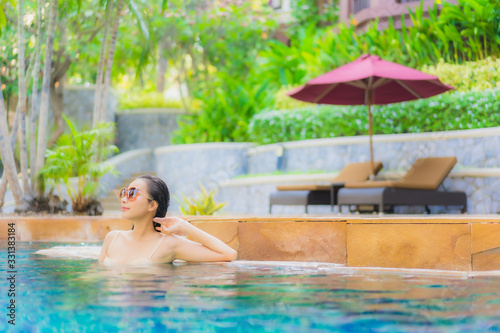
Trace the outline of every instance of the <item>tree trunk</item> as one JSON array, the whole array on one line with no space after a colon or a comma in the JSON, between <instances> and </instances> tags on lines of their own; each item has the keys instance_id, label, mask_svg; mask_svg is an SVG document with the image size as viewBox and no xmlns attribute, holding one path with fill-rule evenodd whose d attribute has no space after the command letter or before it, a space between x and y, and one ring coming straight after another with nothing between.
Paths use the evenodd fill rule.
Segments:
<instances>
[{"instance_id":1,"label":"tree trunk","mask_svg":"<svg viewBox=\"0 0 500 333\"><path fill-rule=\"evenodd\" d=\"M177 79L179 88L179 92L183 106L184 110L189 113L190 111L188 105L187 106L186 96L183 95L182 89L182 85L183 81L186 85L186 88L188 88L187 83L187 77L184 57L181 57L180 62L180 67L178 71ZM189 97L189 89L187 89L187 94ZM186 80L181 79L183 74L184 74L184 79Z\"/></svg>"},{"instance_id":2,"label":"tree trunk","mask_svg":"<svg viewBox=\"0 0 500 333\"><path fill-rule=\"evenodd\" d=\"M123 0L119 0L117 6L115 19L114 21L112 34L109 42L110 44L107 50L108 53L106 59L107 59L105 76L104 79L104 86L102 90L102 95L101 108L99 120L103 121L106 113L107 107L107 101L108 91L110 87L111 74L116 42L119 25L119 21L121 14L123 4Z\"/></svg>"},{"instance_id":3,"label":"tree trunk","mask_svg":"<svg viewBox=\"0 0 500 333\"><path fill-rule=\"evenodd\" d=\"M20 105L18 104L16 108L16 109L12 126L11 131L10 143L12 151L15 151L15 148L17 140L17 135L19 126L20 110Z\"/></svg>"},{"instance_id":4,"label":"tree trunk","mask_svg":"<svg viewBox=\"0 0 500 333\"><path fill-rule=\"evenodd\" d=\"M64 125L65 123L62 115L64 111L64 100L65 74L69 68L72 62L71 57L67 55L65 51L67 46L67 18L62 18L57 25L60 36L59 47L57 51L54 50L51 78L50 83L50 99L54 118L55 130L48 142L47 146L50 147L57 142L58 138L64 133Z\"/></svg>"},{"instance_id":5,"label":"tree trunk","mask_svg":"<svg viewBox=\"0 0 500 333\"><path fill-rule=\"evenodd\" d=\"M36 121L39 108L38 99L38 89L39 75L41 60L40 53L41 55L42 35L42 25L41 12L43 4L43 0L38 0L37 15L37 33L35 37L36 39L35 62L33 73L33 84L31 100L30 129L30 166L31 188L33 194L35 191L35 187L37 171L36 166L36 160L37 156L36 152L37 148L36 131Z\"/></svg>"},{"instance_id":6,"label":"tree trunk","mask_svg":"<svg viewBox=\"0 0 500 333\"><path fill-rule=\"evenodd\" d=\"M12 151L14 152L15 148L19 124L20 111L20 107L19 103L18 103L14 117L13 124L10 136L10 143ZM4 200L8 182L6 177L2 177L0 181L0 202L3 202ZM27 85L31 80L31 78L30 73L33 67L33 59L31 59L28 69L26 77L26 81Z\"/></svg>"},{"instance_id":7,"label":"tree trunk","mask_svg":"<svg viewBox=\"0 0 500 333\"><path fill-rule=\"evenodd\" d=\"M37 173L43 167L45 160L45 155L47 136L48 114L51 69L56 23L57 18L58 0L51 0L47 37L46 48L42 89L41 103L40 110L37 152L36 167ZM42 196L43 192L38 194Z\"/></svg>"},{"instance_id":8,"label":"tree trunk","mask_svg":"<svg viewBox=\"0 0 500 333\"><path fill-rule=\"evenodd\" d=\"M18 131L19 115L20 114L19 105L18 105L16 109L10 139L11 150L14 151L15 149L17 135ZM8 182L7 177L2 177L1 181L0 182L0 208L3 204L4 200Z\"/></svg>"},{"instance_id":9,"label":"tree trunk","mask_svg":"<svg viewBox=\"0 0 500 333\"><path fill-rule=\"evenodd\" d=\"M54 117L55 131L52 136L48 141L47 147L50 147L57 142L58 138L64 133L64 128L65 124L64 120L62 116L64 109L64 76L61 81L55 82L50 85L50 99Z\"/></svg>"},{"instance_id":10,"label":"tree trunk","mask_svg":"<svg viewBox=\"0 0 500 333\"><path fill-rule=\"evenodd\" d=\"M199 82L200 80L200 73L199 69L198 60L193 49L194 48L188 47L187 50L188 54L190 55L192 67L193 69L193 76L196 82Z\"/></svg>"},{"instance_id":11,"label":"tree trunk","mask_svg":"<svg viewBox=\"0 0 500 333\"><path fill-rule=\"evenodd\" d=\"M164 48L163 47L159 49L158 71L157 82L156 91L159 93L163 93L165 90L165 79L166 73L168 66L168 60L163 56L164 52Z\"/></svg>"},{"instance_id":12,"label":"tree trunk","mask_svg":"<svg viewBox=\"0 0 500 333\"><path fill-rule=\"evenodd\" d=\"M18 92L19 102L18 102L20 113L19 132L20 156L23 191L25 196L30 196L30 189L28 171L28 157L26 141L26 99L25 54L24 22L24 0L18 0L18 76Z\"/></svg>"},{"instance_id":13,"label":"tree trunk","mask_svg":"<svg viewBox=\"0 0 500 333\"><path fill-rule=\"evenodd\" d=\"M113 2L108 0L108 6L105 12L105 27L103 39L100 54L96 82L94 100L93 119L92 123L92 127L96 126L97 122L99 122L102 100L103 74L104 70L106 53L106 49L108 42L109 27L111 23L111 20L109 20L110 13L112 13L113 9Z\"/></svg>"},{"instance_id":14,"label":"tree trunk","mask_svg":"<svg viewBox=\"0 0 500 333\"><path fill-rule=\"evenodd\" d=\"M27 205L24 200L22 191L17 178L17 171L15 166L13 152L7 139L9 135L6 112L1 85L0 86L0 152L4 169L4 173L3 177L7 177L14 197L17 211L24 211L27 209ZM3 206L4 203L2 199L0 206Z\"/></svg>"}]
</instances>

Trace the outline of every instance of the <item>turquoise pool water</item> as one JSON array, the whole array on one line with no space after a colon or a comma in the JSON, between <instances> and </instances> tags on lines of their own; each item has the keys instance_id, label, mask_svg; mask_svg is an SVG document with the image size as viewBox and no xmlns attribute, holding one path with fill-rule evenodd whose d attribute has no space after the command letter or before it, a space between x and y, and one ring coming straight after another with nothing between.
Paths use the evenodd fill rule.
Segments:
<instances>
[{"instance_id":1,"label":"turquoise pool water","mask_svg":"<svg viewBox=\"0 0 500 333\"><path fill-rule=\"evenodd\" d=\"M256 263L202 264L168 264L147 268L107 268L99 265L95 259L55 258L33 253L39 250L64 245L60 243L17 243L16 282L16 326L7 323L7 306L10 299L6 294L9 289L6 242L0 243L4 259L1 263L2 316L0 332L254 332L500 332L500 277L485 277L465 278L457 276L440 276L350 271L346 269L324 268L316 269L286 266L273 267Z\"/></svg>"}]
</instances>

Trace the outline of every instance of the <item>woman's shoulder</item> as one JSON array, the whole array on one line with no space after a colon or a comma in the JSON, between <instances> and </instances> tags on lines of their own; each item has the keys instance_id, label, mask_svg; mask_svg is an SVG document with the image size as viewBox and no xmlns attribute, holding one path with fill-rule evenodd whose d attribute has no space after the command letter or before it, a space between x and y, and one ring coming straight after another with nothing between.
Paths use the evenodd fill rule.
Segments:
<instances>
[{"instance_id":1,"label":"woman's shoulder","mask_svg":"<svg viewBox=\"0 0 500 333\"><path fill-rule=\"evenodd\" d=\"M164 255L170 255L175 248L177 244L177 239L175 236L162 233L162 238L158 250L162 253L162 257Z\"/></svg>"},{"instance_id":2,"label":"woman's shoulder","mask_svg":"<svg viewBox=\"0 0 500 333\"><path fill-rule=\"evenodd\" d=\"M109 240L110 241L119 233L123 231L121 230L112 230L108 232L105 237L105 241Z\"/></svg>"},{"instance_id":3,"label":"woman's shoulder","mask_svg":"<svg viewBox=\"0 0 500 333\"><path fill-rule=\"evenodd\" d=\"M177 240L175 236L174 235L161 233L162 237L161 245L164 247L170 246L174 244Z\"/></svg>"}]
</instances>

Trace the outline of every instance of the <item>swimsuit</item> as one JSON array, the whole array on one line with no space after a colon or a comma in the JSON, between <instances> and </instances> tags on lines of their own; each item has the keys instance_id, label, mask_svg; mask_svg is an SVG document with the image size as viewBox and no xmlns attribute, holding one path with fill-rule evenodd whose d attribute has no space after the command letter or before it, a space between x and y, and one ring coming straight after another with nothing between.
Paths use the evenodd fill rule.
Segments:
<instances>
[{"instance_id":1,"label":"swimsuit","mask_svg":"<svg viewBox=\"0 0 500 333\"><path fill-rule=\"evenodd\" d=\"M162 233L162 237L157 244L153 250L150 256L145 258L139 258L131 261L129 264L134 265L136 265L153 264L152 257L155 252L159 246L161 242L165 237L164 233L163 235ZM103 262L106 265L111 264L115 264L115 262L106 255L106 256ZM118 235L122 231L119 231L115 236L112 241L108 250L108 254Z\"/></svg>"}]
</instances>

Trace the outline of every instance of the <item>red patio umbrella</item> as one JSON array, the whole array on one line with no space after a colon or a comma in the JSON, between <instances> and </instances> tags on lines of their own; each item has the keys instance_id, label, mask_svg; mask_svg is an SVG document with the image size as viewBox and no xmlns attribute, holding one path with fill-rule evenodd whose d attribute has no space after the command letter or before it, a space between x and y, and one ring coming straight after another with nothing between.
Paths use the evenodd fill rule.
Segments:
<instances>
[{"instance_id":1,"label":"red patio umbrella","mask_svg":"<svg viewBox=\"0 0 500 333\"><path fill-rule=\"evenodd\" d=\"M374 174L374 165L372 141L372 122L371 105L388 104L430 97L455 88L443 83L436 77L402 65L383 60L377 56L366 54L347 64L311 80L304 85L299 87L288 93L289 96L302 101L321 104L346 105L368 105L370 149L370 153L372 168L372 177Z\"/></svg>"}]
</instances>

